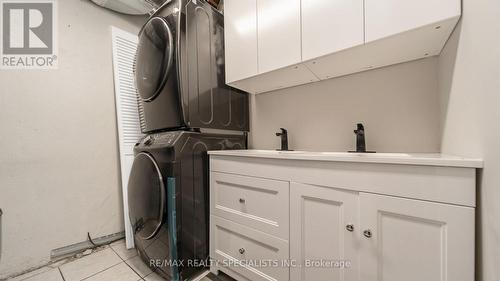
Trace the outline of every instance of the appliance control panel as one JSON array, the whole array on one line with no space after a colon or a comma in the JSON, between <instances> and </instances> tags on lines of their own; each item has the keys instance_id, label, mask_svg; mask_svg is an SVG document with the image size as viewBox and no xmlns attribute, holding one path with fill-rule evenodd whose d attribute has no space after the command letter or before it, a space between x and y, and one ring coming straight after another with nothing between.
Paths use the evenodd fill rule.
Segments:
<instances>
[{"instance_id":1,"label":"appliance control panel","mask_svg":"<svg viewBox=\"0 0 500 281\"><path fill-rule=\"evenodd\" d=\"M147 136L146 136L142 139L141 140L139 144L141 144L145 146L170 146L174 144L180 134L180 132L163 132L161 133L152 134Z\"/></svg>"}]
</instances>

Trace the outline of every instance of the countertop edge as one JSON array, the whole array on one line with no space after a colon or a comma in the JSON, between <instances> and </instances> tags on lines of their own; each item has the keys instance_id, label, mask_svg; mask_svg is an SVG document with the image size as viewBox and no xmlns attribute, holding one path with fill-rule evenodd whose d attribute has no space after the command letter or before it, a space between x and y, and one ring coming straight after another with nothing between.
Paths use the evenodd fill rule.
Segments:
<instances>
[{"instance_id":1,"label":"countertop edge","mask_svg":"<svg viewBox=\"0 0 500 281\"><path fill-rule=\"evenodd\" d=\"M482 159L468 158L464 158L446 154L433 154L433 155L442 157L429 157L429 154L411 154L411 157L383 157L379 156L375 157L370 157L368 154L362 157L356 156L343 156L321 155L313 155L306 152L302 154L278 154L252 153L248 151L241 152L236 150L221 150L219 151L208 151L208 155L219 156L244 157L270 159L293 160L309 161L332 162L368 163L375 164L415 165L420 166L454 167L461 168L474 168L479 169L484 167L484 163Z\"/></svg>"}]
</instances>

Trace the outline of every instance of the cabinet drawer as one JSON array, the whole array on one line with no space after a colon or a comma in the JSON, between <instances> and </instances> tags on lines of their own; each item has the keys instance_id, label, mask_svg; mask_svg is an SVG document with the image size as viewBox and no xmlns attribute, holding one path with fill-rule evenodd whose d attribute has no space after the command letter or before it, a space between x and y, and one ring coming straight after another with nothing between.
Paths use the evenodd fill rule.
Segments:
<instances>
[{"instance_id":1,"label":"cabinet drawer","mask_svg":"<svg viewBox=\"0 0 500 281\"><path fill-rule=\"evenodd\" d=\"M210 192L211 200L211 214L227 219L266 233L276 236L285 240L289 240L289 182L242 176L238 175L211 172L211 188Z\"/></svg>"},{"instance_id":2,"label":"cabinet drawer","mask_svg":"<svg viewBox=\"0 0 500 281\"><path fill-rule=\"evenodd\" d=\"M229 270L253 281L268 280L272 280L289 281L289 269L286 265L289 255L289 246L288 242L283 240L222 218L215 216L211 216L211 257L218 262L215 268L225 271Z\"/></svg>"}]
</instances>

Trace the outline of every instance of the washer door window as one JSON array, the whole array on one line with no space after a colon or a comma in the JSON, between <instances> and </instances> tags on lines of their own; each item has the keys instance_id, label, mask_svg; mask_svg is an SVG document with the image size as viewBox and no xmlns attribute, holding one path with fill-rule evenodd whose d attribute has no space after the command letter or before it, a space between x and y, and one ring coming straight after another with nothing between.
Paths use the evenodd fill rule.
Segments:
<instances>
[{"instance_id":1,"label":"washer door window","mask_svg":"<svg viewBox=\"0 0 500 281\"><path fill-rule=\"evenodd\" d=\"M147 240L153 238L159 231L163 223L166 205L166 192L163 179L158 166L154 159L148 153L140 153L135 157L129 180L128 191L129 215L134 232L135 237Z\"/></svg>"},{"instance_id":2,"label":"washer door window","mask_svg":"<svg viewBox=\"0 0 500 281\"><path fill-rule=\"evenodd\" d=\"M135 73L136 86L141 99L146 102L154 100L159 94L165 85L173 63L174 48L172 31L165 19L160 17L152 17L145 25L139 36L139 43L136 54Z\"/></svg>"}]
</instances>

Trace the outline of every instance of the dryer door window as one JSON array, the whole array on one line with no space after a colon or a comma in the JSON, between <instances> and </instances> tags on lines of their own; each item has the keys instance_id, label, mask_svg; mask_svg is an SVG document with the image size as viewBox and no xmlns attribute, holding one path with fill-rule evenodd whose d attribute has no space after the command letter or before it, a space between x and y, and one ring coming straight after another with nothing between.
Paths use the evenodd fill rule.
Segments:
<instances>
[{"instance_id":1,"label":"dryer door window","mask_svg":"<svg viewBox=\"0 0 500 281\"><path fill-rule=\"evenodd\" d=\"M160 17L152 17L145 25L139 36L139 44L137 49L135 67L135 81L138 92L141 99L146 102L154 100L159 94L166 83L173 63L174 50L173 37L171 29L169 25L165 19Z\"/></svg>"},{"instance_id":2,"label":"dryer door window","mask_svg":"<svg viewBox=\"0 0 500 281\"><path fill-rule=\"evenodd\" d=\"M166 205L166 192L164 182L159 168L153 157L146 153L139 153L134 160L128 184L128 192L129 214L135 237L147 240L153 238L159 231L163 224Z\"/></svg>"}]
</instances>

